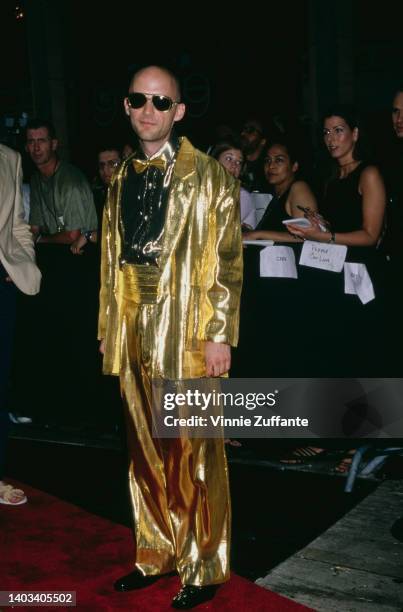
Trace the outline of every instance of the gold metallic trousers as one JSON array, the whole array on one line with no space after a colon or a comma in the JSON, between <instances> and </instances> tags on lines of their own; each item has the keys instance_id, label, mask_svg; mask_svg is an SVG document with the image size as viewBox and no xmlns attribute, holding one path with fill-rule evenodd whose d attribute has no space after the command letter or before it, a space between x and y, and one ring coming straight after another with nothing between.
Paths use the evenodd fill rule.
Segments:
<instances>
[{"instance_id":1,"label":"gold metallic trousers","mask_svg":"<svg viewBox=\"0 0 403 612\"><path fill-rule=\"evenodd\" d=\"M150 266L127 265L123 266L124 278L124 300L122 313L121 366L120 377L121 391L125 406L129 456L129 485L134 517L135 551L135 566L145 575L164 574L176 569L183 584L203 585L220 583L229 579L230 516L230 504L227 466L223 438L191 438L184 436L168 439L152 438L151 391L151 367L153 346L159 339L154 337L155 305L159 270ZM204 376L204 352L190 351L185 356L186 370L192 378Z\"/></svg>"}]
</instances>

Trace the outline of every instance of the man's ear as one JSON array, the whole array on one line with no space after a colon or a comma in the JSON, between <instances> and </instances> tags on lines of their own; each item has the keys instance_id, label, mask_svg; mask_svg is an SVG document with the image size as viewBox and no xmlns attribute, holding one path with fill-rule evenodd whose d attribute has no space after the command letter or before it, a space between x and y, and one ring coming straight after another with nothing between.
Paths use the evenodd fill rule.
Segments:
<instances>
[{"instance_id":1,"label":"man's ear","mask_svg":"<svg viewBox=\"0 0 403 612\"><path fill-rule=\"evenodd\" d=\"M179 103L176 107L176 109L174 117L174 122L180 121L184 116L186 111L186 107L184 103Z\"/></svg>"},{"instance_id":2,"label":"man's ear","mask_svg":"<svg viewBox=\"0 0 403 612\"><path fill-rule=\"evenodd\" d=\"M299 164L298 162L294 162L294 164L292 166L292 172L295 173L297 172L299 168Z\"/></svg>"},{"instance_id":3,"label":"man's ear","mask_svg":"<svg viewBox=\"0 0 403 612\"><path fill-rule=\"evenodd\" d=\"M123 103L125 111L125 114L128 116L130 116L130 107L127 96L126 98L125 96Z\"/></svg>"},{"instance_id":4,"label":"man's ear","mask_svg":"<svg viewBox=\"0 0 403 612\"><path fill-rule=\"evenodd\" d=\"M56 139L52 139L51 143L52 151L56 151L57 147L58 147L58 140Z\"/></svg>"}]
</instances>

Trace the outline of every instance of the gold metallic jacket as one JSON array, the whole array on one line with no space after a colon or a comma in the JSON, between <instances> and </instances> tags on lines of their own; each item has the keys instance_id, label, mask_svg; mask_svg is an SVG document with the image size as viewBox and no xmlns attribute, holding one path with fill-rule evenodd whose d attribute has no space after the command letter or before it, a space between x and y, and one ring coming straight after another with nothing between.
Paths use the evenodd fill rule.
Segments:
<instances>
[{"instance_id":1,"label":"gold metallic jacket","mask_svg":"<svg viewBox=\"0 0 403 612\"><path fill-rule=\"evenodd\" d=\"M229 175L216 160L195 149L187 139L182 138L172 179L167 209L162 248L158 263L161 271L156 308L156 329L152 368L154 376L172 379L183 379L184 350L199 350L201 341L208 340L235 346L238 340L239 308L242 279L242 246L239 204L239 182ZM100 306L98 338L105 340L103 373L118 375L120 367L120 350L121 312L123 292L123 275L119 265L121 249L119 226L122 188L130 158L124 162L112 181L104 213L102 248Z\"/></svg>"}]
</instances>

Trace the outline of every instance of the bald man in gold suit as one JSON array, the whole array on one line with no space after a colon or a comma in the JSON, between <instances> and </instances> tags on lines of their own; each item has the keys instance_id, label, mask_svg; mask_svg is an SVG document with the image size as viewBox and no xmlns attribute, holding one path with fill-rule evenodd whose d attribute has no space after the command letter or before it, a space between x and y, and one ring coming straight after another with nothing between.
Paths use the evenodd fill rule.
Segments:
<instances>
[{"instance_id":1,"label":"bald man in gold suit","mask_svg":"<svg viewBox=\"0 0 403 612\"><path fill-rule=\"evenodd\" d=\"M152 438L151 396L153 379L177 380L224 376L230 368L230 345L235 346L238 338L239 306L242 278L242 250L239 205L239 184L216 161L194 148L186 138L178 138L173 128L185 113L177 80L167 69L150 66L137 72L132 79L123 107L140 142L139 149L123 163L112 180L104 216L101 277L102 281L99 326L100 351L104 353L104 373L119 375L122 395L126 409L130 459L129 480L134 519L135 546L134 571L115 582L115 589L122 591L143 588L165 574L178 572L183 586L171 604L176 609L188 609L213 597L218 585L229 580L230 508L227 466L223 438L194 438L183 435L175 439Z\"/></svg>"}]
</instances>

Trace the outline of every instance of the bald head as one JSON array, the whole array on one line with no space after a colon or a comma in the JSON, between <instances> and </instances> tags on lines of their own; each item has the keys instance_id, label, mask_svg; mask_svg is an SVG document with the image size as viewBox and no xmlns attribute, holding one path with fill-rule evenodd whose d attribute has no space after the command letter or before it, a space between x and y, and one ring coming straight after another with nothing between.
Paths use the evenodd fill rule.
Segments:
<instances>
[{"instance_id":1,"label":"bald head","mask_svg":"<svg viewBox=\"0 0 403 612\"><path fill-rule=\"evenodd\" d=\"M180 101L181 95L179 80L177 78L171 71L163 67L152 65L141 69L134 74L130 82L129 91L136 91L135 83L139 80L142 82L144 77L149 81L161 83L161 78L166 86L168 86L172 93L171 97L176 101Z\"/></svg>"},{"instance_id":2,"label":"bald head","mask_svg":"<svg viewBox=\"0 0 403 612\"><path fill-rule=\"evenodd\" d=\"M124 101L125 112L129 117L134 130L146 155L150 156L159 150L170 137L174 123L182 119L185 112L185 105L179 101L180 97L179 84L176 78L169 70L156 66L150 66L140 70L134 74L129 87L129 94ZM130 100L132 94L141 94L137 99L133 105ZM159 105L162 97L164 106Z\"/></svg>"}]
</instances>

